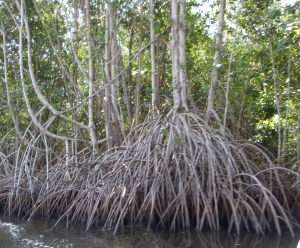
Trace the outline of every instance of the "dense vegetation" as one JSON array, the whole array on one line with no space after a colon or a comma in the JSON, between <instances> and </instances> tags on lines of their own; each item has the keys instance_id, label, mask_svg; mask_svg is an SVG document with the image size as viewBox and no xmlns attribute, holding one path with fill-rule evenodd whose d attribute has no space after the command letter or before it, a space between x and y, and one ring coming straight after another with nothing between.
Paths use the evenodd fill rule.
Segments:
<instances>
[{"instance_id":1,"label":"dense vegetation","mask_svg":"<svg viewBox=\"0 0 300 248\"><path fill-rule=\"evenodd\" d=\"M150 227L175 229L179 227L218 230L222 227L239 233L243 228L261 233L274 228L280 235L283 224L294 236L294 229L298 227L300 200L299 188L300 156L300 52L300 2L296 1L287 6L284 1L262 0L221 1L171 0L127 1L123 0L103 1L76 0L72 1L16 0L2 0L0 4L0 77L1 81L0 116L1 129L0 134L0 206L5 213L16 214L30 218L36 215L63 218L69 223L85 222L88 230L94 223L106 228L117 228L121 226L146 224Z\"/></svg>"}]
</instances>

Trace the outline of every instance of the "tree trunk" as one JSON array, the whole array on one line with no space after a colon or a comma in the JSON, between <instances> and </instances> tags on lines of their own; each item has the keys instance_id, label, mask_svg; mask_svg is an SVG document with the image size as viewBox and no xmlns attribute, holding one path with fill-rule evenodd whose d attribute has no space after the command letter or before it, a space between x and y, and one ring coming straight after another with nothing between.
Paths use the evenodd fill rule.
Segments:
<instances>
[{"instance_id":1,"label":"tree trunk","mask_svg":"<svg viewBox=\"0 0 300 248\"><path fill-rule=\"evenodd\" d=\"M138 58L138 73L136 81L135 97L134 110L134 116L133 129L137 127L139 123L139 119L140 103L140 92L141 83L142 73L141 75L142 67L142 51L141 53L142 45L142 31L143 33L142 24L142 13L140 13L139 35L139 40L138 47L139 51Z\"/></svg>"},{"instance_id":2,"label":"tree trunk","mask_svg":"<svg viewBox=\"0 0 300 248\"><path fill-rule=\"evenodd\" d=\"M159 88L158 81L156 77L156 72L155 53L155 39L154 20L153 0L149 0L150 14L150 31L151 51L151 71L152 91L152 108L153 118L157 117L159 113L160 103Z\"/></svg>"},{"instance_id":3,"label":"tree trunk","mask_svg":"<svg viewBox=\"0 0 300 248\"><path fill-rule=\"evenodd\" d=\"M85 0L86 20L86 24L87 28L86 33L88 45L88 62L89 60L88 67L88 85L89 89L88 108L88 116L89 124L88 122L89 131L91 138L91 142L93 151L97 150L97 139L96 130L94 122L94 118L93 97L93 85L94 81L93 64L92 40L90 22L90 15L89 0Z\"/></svg>"},{"instance_id":4,"label":"tree trunk","mask_svg":"<svg viewBox=\"0 0 300 248\"><path fill-rule=\"evenodd\" d=\"M224 22L225 13L226 9L226 0L222 0L221 3L220 8L219 25L216 39L215 48L215 53L214 57L213 70L211 76L211 86L209 92L208 98L207 105L206 119L207 123L210 123L211 117L212 112L214 108L214 98L216 90L216 85L218 78L218 70L220 66L220 54L221 56L220 50L221 52L222 37Z\"/></svg>"},{"instance_id":5,"label":"tree trunk","mask_svg":"<svg viewBox=\"0 0 300 248\"><path fill-rule=\"evenodd\" d=\"M186 59L186 19L185 21L186 15L186 0L180 0L179 3L180 10L179 11L179 68L180 88L181 86L180 95L182 104L182 108L178 108L183 112L188 112L187 99L187 73L186 68L187 70Z\"/></svg>"},{"instance_id":6,"label":"tree trunk","mask_svg":"<svg viewBox=\"0 0 300 248\"><path fill-rule=\"evenodd\" d=\"M108 141L108 148L111 148L115 146L120 146L123 141L123 134L120 122L120 117L116 101L117 101L117 80L118 73L117 66L118 48L116 39L117 39L115 31L113 25L115 16L113 7L111 3L106 3L106 20L105 43L105 79L106 83L105 92L105 102L104 111L106 119L106 129Z\"/></svg>"},{"instance_id":7,"label":"tree trunk","mask_svg":"<svg viewBox=\"0 0 300 248\"><path fill-rule=\"evenodd\" d=\"M188 111L187 103L186 88L186 60L185 29L186 29L185 24L185 11L186 6L185 4L185 0L180 0L180 15L178 15L178 9L179 5L177 0L172 0L171 5L171 25L172 41L171 45L172 63L172 73L173 91L173 95L174 105L176 106L179 113L186 112Z\"/></svg>"}]
</instances>

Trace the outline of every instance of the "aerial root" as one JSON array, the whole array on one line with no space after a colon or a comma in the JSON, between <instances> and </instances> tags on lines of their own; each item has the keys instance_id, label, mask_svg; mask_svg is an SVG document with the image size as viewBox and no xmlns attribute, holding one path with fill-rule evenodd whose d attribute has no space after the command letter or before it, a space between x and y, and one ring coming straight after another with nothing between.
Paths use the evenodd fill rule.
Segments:
<instances>
[{"instance_id":1,"label":"aerial root","mask_svg":"<svg viewBox=\"0 0 300 248\"><path fill-rule=\"evenodd\" d=\"M190 114L171 115L167 118L162 116L141 125L128 136L127 146L123 149L112 149L98 156L92 156L88 159L77 158L77 163L65 165L65 159L57 160L48 169L30 170L29 161L17 167L12 166L5 160L2 164L0 183L1 188L0 195L1 204L6 212L26 214L30 216L39 215L49 218L55 214L59 219L68 218L70 223L87 222L87 231L95 222L105 229L114 228L115 233L120 226L146 224L150 228L157 226L173 230L195 226L198 231L208 226L211 230L218 230L226 226L240 234L242 229L251 230L261 234L273 227L280 236L283 223L294 236L293 228L299 224L292 217L291 209L295 203L291 203L290 199L299 199L297 174L285 168L276 167L263 149L249 142L239 143L226 131L209 127L200 117ZM33 151L27 159L37 155ZM71 162L73 155L68 155ZM291 183L286 186L287 179Z\"/></svg>"}]
</instances>

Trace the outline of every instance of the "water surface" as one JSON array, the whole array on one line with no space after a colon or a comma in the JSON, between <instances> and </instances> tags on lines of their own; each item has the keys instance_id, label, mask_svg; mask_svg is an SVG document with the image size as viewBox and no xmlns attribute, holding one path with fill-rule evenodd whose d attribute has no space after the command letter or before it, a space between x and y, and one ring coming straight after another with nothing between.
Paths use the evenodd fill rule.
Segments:
<instances>
[{"instance_id":1,"label":"water surface","mask_svg":"<svg viewBox=\"0 0 300 248\"><path fill-rule=\"evenodd\" d=\"M49 232L49 229L55 224L55 220L38 219L29 221L23 221L13 217L1 216L0 225L0 247L14 247L18 248L29 247L80 247L91 248L95 247L104 248L122 248L126 247L157 248L187 247L196 248L230 248L234 247L239 248L296 248L300 237L300 233L293 239L289 234L285 234L280 237L275 234L268 234L264 236L254 234L244 233L238 236L224 232L195 232L197 231L172 233L168 231L157 231L140 228L120 230L117 235L113 235L111 231L103 231L99 228L93 227L90 232L86 232L84 225L71 226L67 231L66 223L62 221L56 228L54 232Z\"/></svg>"}]
</instances>

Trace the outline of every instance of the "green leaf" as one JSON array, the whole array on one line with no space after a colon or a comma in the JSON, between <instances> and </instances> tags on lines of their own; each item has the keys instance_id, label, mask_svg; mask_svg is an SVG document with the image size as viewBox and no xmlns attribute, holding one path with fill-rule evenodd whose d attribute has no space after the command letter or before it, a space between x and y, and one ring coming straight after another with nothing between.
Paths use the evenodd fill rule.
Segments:
<instances>
[{"instance_id":1,"label":"green leaf","mask_svg":"<svg viewBox=\"0 0 300 248\"><path fill-rule=\"evenodd\" d=\"M181 145L181 141L185 139L185 136L183 135L175 137L174 138L174 142L175 140L176 144Z\"/></svg>"}]
</instances>

